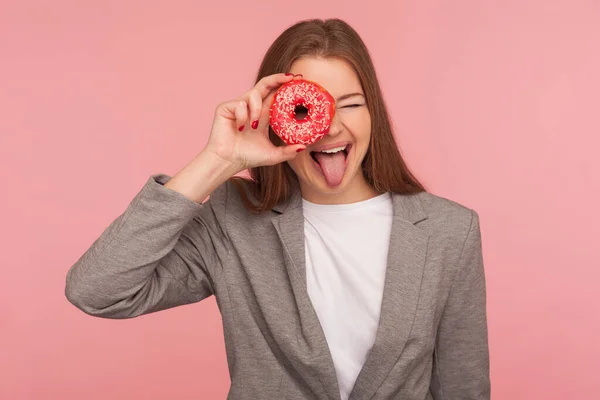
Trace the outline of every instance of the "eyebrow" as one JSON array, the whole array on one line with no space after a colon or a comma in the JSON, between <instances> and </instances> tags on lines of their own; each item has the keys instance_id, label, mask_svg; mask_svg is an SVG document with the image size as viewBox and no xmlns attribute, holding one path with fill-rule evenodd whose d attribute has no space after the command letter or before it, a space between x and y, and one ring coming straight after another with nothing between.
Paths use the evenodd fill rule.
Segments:
<instances>
[{"instance_id":1,"label":"eyebrow","mask_svg":"<svg viewBox=\"0 0 600 400\"><path fill-rule=\"evenodd\" d=\"M360 96L364 97L365 96L361 93L355 92L356 93L351 93L340 96L336 101L339 102L348 98L356 96Z\"/></svg>"}]
</instances>

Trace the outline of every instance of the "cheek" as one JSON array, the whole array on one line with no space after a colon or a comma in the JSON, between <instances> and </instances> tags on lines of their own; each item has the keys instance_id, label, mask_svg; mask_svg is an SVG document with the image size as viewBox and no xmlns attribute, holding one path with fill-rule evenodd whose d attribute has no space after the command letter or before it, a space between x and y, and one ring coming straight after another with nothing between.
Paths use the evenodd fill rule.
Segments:
<instances>
[{"instance_id":1,"label":"cheek","mask_svg":"<svg viewBox=\"0 0 600 400\"><path fill-rule=\"evenodd\" d=\"M302 171L306 169L306 163L311 160L307 160L306 155L302 154L300 154L291 160L286 161L296 175L302 174Z\"/></svg>"},{"instance_id":2,"label":"cheek","mask_svg":"<svg viewBox=\"0 0 600 400\"><path fill-rule=\"evenodd\" d=\"M297 174L297 165L299 156L292 160L288 160L287 162L288 164L295 173Z\"/></svg>"},{"instance_id":3,"label":"cheek","mask_svg":"<svg viewBox=\"0 0 600 400\"><path fill-rule=\"evenodd\" d=\"M351 133L357 140L369 140L371 132L371 120L370 115L366 107L359 109L353 110L353 112L349 112L342 116L341 117L343 123Z\"/></svg>"}]
</instances>

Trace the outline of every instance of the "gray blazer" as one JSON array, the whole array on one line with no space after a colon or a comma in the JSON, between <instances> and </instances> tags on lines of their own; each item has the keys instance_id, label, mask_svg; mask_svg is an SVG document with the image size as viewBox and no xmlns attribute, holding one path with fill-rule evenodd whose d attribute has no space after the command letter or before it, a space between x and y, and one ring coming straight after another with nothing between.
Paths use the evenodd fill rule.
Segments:
<instances>
[{"instance_id":1,"label":"gray blazer","mask_svg":"<svg viewBox=\"0 0 600 400\"><path fill-rule=\"evenodd\" d=\"M222 316L227 357L231 383L228 399L339 399L338 383L327 342L306 288L302 198L297 188L289 200L266 213L255 215L246 211L232 183L228 182L218 187L204 204L199 204L162 185L171 178L163 173L151 176L123 213L110 224L102 234L68 271L65 294L70 302L87 314L107 318L129 318L199 301L214 294ZM413 195L393 195L394 214L380 320L375 342L353 388L350 400L383 399L423 400L428 399L490 399L490 390L485 285L478 213L451 201L428 193Z\"/></svg>"}]
</instances>

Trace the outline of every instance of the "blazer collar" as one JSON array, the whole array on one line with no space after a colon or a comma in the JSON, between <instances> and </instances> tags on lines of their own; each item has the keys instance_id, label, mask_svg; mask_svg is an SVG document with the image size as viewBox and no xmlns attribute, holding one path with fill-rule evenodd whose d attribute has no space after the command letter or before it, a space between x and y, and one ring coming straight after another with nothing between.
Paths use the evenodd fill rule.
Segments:
<instances>
[{"instance_id":1,"label":"blazer collar","mask_svg":"<svg viewBox=\"0 0 600 400\"><path fill-rule=\"evenodd\" d=\"M427 215L420 200L419 195L408 195L393 193L392 195L394 216L402 218L409 222L415 224L427 218ZM291 193L287 200L282 201L271 209L279 214L282 214L289 210L302 207L302 196L298 184L294 182L292 185Z\"/></svg>"},{"instance_id":2,"label":"blazer collar","mask_svg":"<svg viewBox=\"0 0 600 400\"><path fill-rule=\"evenodd\" d=\"M388 254L388 261L384 286L380 319L375 342L359 374L349 400L371 398L398 361L407 342L416 312L425 262L429 236L428 231L415 224L428 218L418 195L392 194L393 210L393 219ZM299 305L300 318L307 329L303 329L298 338L299 351L305 353L291 357L296 359L296 367L313 377L312 381L316 393L325 392L329 398L339 399L339 391L333 361L329 351L316 351L316 349L328 349L325 336L308 294L306 276L304 224L301 194L297 184L288 199L272 209L278 214L272 217L272 222L278 234L285 252L285 266L291 279L294 295ZM310 359L319 364L306 365L300 359Z\"/></svg>"}]
</instances>

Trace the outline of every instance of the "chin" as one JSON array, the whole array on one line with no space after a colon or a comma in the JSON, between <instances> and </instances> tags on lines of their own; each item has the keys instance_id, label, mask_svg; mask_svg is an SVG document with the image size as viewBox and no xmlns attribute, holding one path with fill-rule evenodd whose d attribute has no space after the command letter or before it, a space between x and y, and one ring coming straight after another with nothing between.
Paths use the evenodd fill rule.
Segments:
<instances>
[{"instance_id":1,"label":"chin","mask_svg":"<svg viewBox=\"0 0 600 400\"><path fill-rule=\"evenodd\" d=\"M325 183L320 183L318 187L312 186L313 188L318 190L321 194L336 194L343 193L346 188L347 184L346 186L343 182L339 185L334 187L331 187Z\"/></svg>"}]
</instances>

